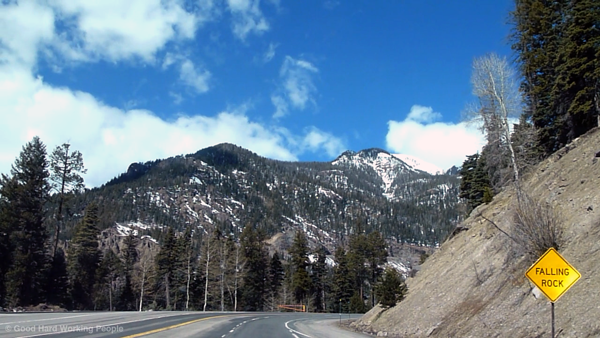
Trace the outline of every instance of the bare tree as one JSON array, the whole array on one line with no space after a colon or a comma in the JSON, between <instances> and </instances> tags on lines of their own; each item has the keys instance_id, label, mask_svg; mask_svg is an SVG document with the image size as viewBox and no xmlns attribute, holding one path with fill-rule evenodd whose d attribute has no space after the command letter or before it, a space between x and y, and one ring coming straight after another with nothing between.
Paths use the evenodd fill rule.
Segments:
<instances>
[{"instance_id":1,"label":"bare tree","mask_svg":"<svg viewBox=\"0 0 600 338\"><path fill-rule=\"evenodd\" d=\"M187 276L185 287L185 310L188 311L190 307L190 283L192 279L192 243L193 241L192 236L194 235L193 231L194 230L190 231L190 237L188 241L188 247L186 248L187 254Z\"/></svg>"},{"instance_id":2,"label":"bare tree","mask_svg":"<svg viewBox=\"0 0 600 338\"><path fill-rule=\"evenodd\" d=\"M204 298L203 311L206 311L208 304L208 299L211 276L211 270L213 270L214 261L215 257L214 256L218 255L218 245L220 233L217 230L213 233L206 232L206 236L204 238L204 252L203 262L205 266L205 279Z\"/></svg>"},{"instance_id":3,"label":"bare tree","mask_svg":"<svg viewBox=\"0 0 600 338\"><path fill-rule=\"evenodd\" d=\"M234 242L228 238L224 238L220 243L220 251L219 256L220 261L219 268L219 274L220 296L220 307L221 311L225 311L225 289L227 276L227 272L229 268L230 255L230 251L229 244Z\"/></svg>"},{"instance_id":4,"label":"bare tree","mask_svg":"<svg viewBox=\"0 0 600 338\"><path fill-rule=\"evenodd\" d=\"M140 296L139 311L142 311L143 307L143 302L145 290L146 283L149 279L152 270L154 266L154 258L151 252L146 253L141 255L139 260L134 269L139 273L137 275L139 279L138 281L140 288Z\"/></svg>"},{"instance_id":5,"label":"bare tree","mask_svg":"<svg viewBox=\"0 0 600 338\"><path fill-rule=\"evenodd\" d=\"M84 189L83 179L81 175L86 173L87 169L84 168L83 157L79 151L70 151L70 143L65 143L56 147L50 156L50 179L53 188L59 195L59 199L58 210L56 216L56 221L53 250L53 257L55 254L58 246L60 229L63 218L63 208L67 198L65 193L79 191Z\"/></svg>"},{"instance_id":6,"label":"bare tree","mask_svg":"<svg viewBox=\"0 0 600 338\"><path fill-rule=\"evenodd\" d=\"M470 114L480 119L489 144L497 143L497 147L501 149L507 149L510 157L514 179L515 183L519 183L519 171L515 152L510 141L511 128L509 122L510 118L518 118L522 110L522 100L518 90L515 71L508 63L505 57L501 58L493 53L474 60L471 80L473 87L473 93L478 99L478 104L470 109Z\"/></svg>"},{"instance_id":7,"label":"bare tree","mask_svg":"<svg viewBox=\"0 0 600 338\"><path fill-rule=\"evenodd\" d=\"M234 302L233 311L237 311L239 281L242 277L243 279L243 274L244 268L246 261L244 257L242 257L240 245L239 243L235 243L235 262L234 285Z\"/></svg>"}]
</instances>

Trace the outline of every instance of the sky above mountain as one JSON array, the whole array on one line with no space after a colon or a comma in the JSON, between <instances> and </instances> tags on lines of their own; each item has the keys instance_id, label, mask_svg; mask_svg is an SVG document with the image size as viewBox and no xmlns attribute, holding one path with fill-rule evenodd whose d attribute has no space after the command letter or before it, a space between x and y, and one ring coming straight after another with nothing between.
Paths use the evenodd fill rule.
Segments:
<instances>
[{"instance_id":1,"label":"sky above mountain","mask_svg":"<svg viewBox=\"0 0 600 338\"><path fill-rule=\"evenodd\" d=\"M284 160L330 161L347 149L358 150L374 147L414 156L443 168L462 163L465 155L477 152L482 144L482 136L475 126L461 121L461 112L472 98L470 80L472 59L493 52L510 58L508 13L513 7L512 0L484 1L390 1L188 0L38 0L24 1L4 0L0 6L0 173L8 173L22 146L37 134L50 150L66 141L83 153L88 172L86 179L88 186L97 186L126 170L130 163L190 153L215 144L229 141L266 157Z\"/></svg>"}]
</instances>

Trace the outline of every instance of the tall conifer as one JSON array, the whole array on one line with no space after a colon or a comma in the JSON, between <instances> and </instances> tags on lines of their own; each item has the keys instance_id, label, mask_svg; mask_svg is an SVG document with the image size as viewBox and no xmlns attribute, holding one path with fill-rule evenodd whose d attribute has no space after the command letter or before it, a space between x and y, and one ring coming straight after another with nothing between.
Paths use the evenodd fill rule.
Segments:
<instances>
[{"instance_id":1,"label":"tall conifer","mask_svg":"<svg viewBox=\"0 0 600 338\"><path fill-rule=\"evenodd\" d=\"M98 246L98 236L99 232L98 225L99 220L98 215L98 206L92 202L86 207L83 220L75 226L73 238L69 244L68 267L70 291L72 302L72 308L80 310L86 310L93 309L93 289L95 284L97 271L100 260L100 252Z\"/></svg>"},{"instance_id":2,"label":"tall conifer","mask_svg":"<svg viewBox=\"0 0 600 338\"><path fill-rule=\"evenodd\" d=\"M8 304L12 306L36 304L44 300L45 275L44 271L47 261L46 243L48 236L44 225L45 215L44 208L49 195L49 185L47 180L49 176L45 146L38 137L34 137L32 141L25 145L12 167L11 172L12 178L2 175L1 183L2 203L4 207L3 216L5 224L4 233L8 238L12 252L9 259L10 263L5 276L6 295Z\"/></svg>"}]
</instances>

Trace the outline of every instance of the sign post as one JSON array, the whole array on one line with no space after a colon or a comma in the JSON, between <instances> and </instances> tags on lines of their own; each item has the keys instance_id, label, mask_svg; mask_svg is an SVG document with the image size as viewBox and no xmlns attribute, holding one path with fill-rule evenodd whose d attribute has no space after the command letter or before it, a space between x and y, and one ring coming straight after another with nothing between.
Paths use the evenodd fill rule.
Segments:
<instances>
[{"instance_id":1,"label":"sign post","mask_svg":"<svg viewBox=\"0 0 600 338\"><path fill-rule=\"evenodd\" d=\"M339 304L339 312L340 320L340 324L341 326L342 310L342 300L340 297Z\"/></svg>"},{"instance_id":2,"label":"sign post","mask_svg":"<svg viewBox=\"0 0 600 338\"><path fill-rule=\"evenodd\" d=\"M549 248L528 270L525 275L532 283L538 287L551 302L552 330L552 338L555 338L554 321L554 302L564 294L582 275L562 257L554 248Z\"/></svg>"}]
</instances>

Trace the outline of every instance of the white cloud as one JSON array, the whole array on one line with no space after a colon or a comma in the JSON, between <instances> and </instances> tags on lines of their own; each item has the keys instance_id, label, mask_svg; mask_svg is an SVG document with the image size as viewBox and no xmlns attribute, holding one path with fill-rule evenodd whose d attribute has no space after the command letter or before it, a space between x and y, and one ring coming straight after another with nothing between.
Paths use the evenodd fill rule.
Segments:
<instances>
[{"instance_id":1,"label":"white cloud","mask_svg":"<svg viewBox=\"0 0 600 338\"><path fill-rule=\"evenodd\" d=\"M270 62L273 58L275 55L276 49L278 46L278 45L271 42L269 45L269 46L263 57L263 62L266 63Z\"/></svg>"},{"instance_id":2,"label":"white cloud","mask_svg":"<svg viewBox=\"0 0 600 338\"><path fill-rule=\"evenodd\" d=\"M316 106L316 102L314 96L317 91L313 81L314 74L318 73L318 69L311 63L307 61L286 56L284 61L280 70L281 86L275 94L271 98L276 110L273 116L275 118L282 117L288 113L287 106L300 110L304 110L309 102ZM281 109L284 105L281 103L285 103L286 109ZM276 100L272 99L276 96Z\"/></svg>"},{"instance_id":3,"label":"white cloud","mask_svg":"<svg viewBox=\"0 0 600 338\"><path fill-rule=\"evenodd\" d=\"M211 72L206 69L197 67L194 63L185 56L181 54L176 54L169 52L166 53L162 63L162 69L164 70L168 69L171 65L177 64L179 72L179 79L182 84L189 87L194 90L194 92L199 94L206 93L210 88L209 83L212 76ZM168 93L175 99L175 103L178 104L182 101L181 95L175 96L171 93Z\"/></svg>"},{"instance_id":4,"label":"white cloud","mask_svg":"<svg viewBox=\"0 0 600 338\"><path fill-rule=\"evenodd\" d=\"M173 103L176 105L178 105L182 103L183 101L183 96L180 94L176 92L171 91L170 90L169 95L173 100Z\"/></svg>"},{"instance_id":5,"label":"white cloud","mask_svg":"<svg viewBox=\"0 0 600 338\"><path fill-rule=\"evenodd\" d=\"M180 78L184 84L192 88L198 93L204 93L208 91L209 87L208 83L211 77L211 73L206 70L198 70L190 60L186 60L182 62L180 70Z\"/></svg>"},{"instance_id":6,"label":"white cloud","mask_svg":"<svg viewBox=\"0 0 600 338\"><path fill-rule=\"evenodd\" d=\"M424 123L430 123L436 121L442 117L440 113L433 111L432 107L428 107L417 105L413 105L407 117L407 120Z\"/></svg>"},{"instance_id":7,"label":"white cloud","mask_svg":"<svg viewBox=\"0 0 600 338\"><path fill-rule=\"evenodd\" d=\"M165 55L162 65L162 69L165 70L169 68L169 67L177 62L180 62L182 58L182 56L178 54L174 54L170 52L167 52Z\"/></svg>"},{"instance_id":8,"label":"white cloud","mask_svg":"<svg viewBox=\"0 0 600 338\"><path fill-rule=\"evenodd\" d=\"M57 17L67 28L56 38L62 43L57 46L64 51L71 52L72 57L76 55L91 59L104 59L115 62L136 57L148 62L153 62L156 53L169 41L179 41L194 38L198 26L210 18L201 12L194 13L186 11L177 0L133 0L129 1L113 0L96 1L80 0L50 0L49 5L57 12Z\"/></svg>"},{"instance_id":9,"label":"white cloud","mask_svg":"<svg viewBox=\"0 0 600 338\"><path fill-rule=\"evenodd\" d=\"M329 134L312 127L302 135L295 135L285 128L268 126L252 121L246 114L246 107L224 111L214 116L197 115L193 116L181 115L172 121L166 121L147 110L124 110L109 106L87 93L63 88L55 88L47 84L40 78L35 78L26 70L3 65L0 69L0 118L3 122L0 126L0 172L7 174L22 145L38 134L49 150L66 141L70 141L74 148L83 152L88 173L85 178L88 185L97 186L126 170L130 162L145 161L193 152L205 147L223 142L230 142L249 149L263 156L284 160L297 160L297 156L307 151L324 152L333 157L343 149L341 141Z\"/></svg>"},{"instance_id":10,"label":"white cloud","mask_svg":"<svg viewBox=\"0 0 600 338\"><path fill-rule=\"evenodd\" d=\"M388 132L386 136L386 147L392 152L415 156L447 170L453 165L461 165L466 156L480 151L485 142L483 135L475 124L465 122L455 123L432 122L440 117L439 113L434 113L431 108L414 105L404 121L388 121Z\"/></svg>"},{"instance_id":11,"label":"white cloud","mask_svg":"<svg viewBox=\"0 0 600 338\"><path fill-rule=\"evenodd\" d=\"M286 100L282 97L278 95L272 95L271 97L271 101L273 105L274 105L276 110L274 114L273 115L274 118L279 118L284 116L287 115L288 111L288 105Z\"/></svg>"},{"instance_id":12,"label":"white cloud","mask_svg":"<svg viewBox=\"0 0 600 338\"><path fill-rule=\"evenodd\" d=\"M54 26L55 16L52 10L35 2L22 2L18 4L11 3L0 6L0 63L23 64L23 65L32 66L37 62L38 48L52 42L54 38Z\"/></svg>"},{"instance_id":13,"label":"white cloud","mask_svg":"<svg viewBox=\"0 0 600 338\"><path fill-rule=\"evenodd\" d=\"M260 10L260 0L227 0L228 7L232 15L233 22L232 23L233 34L241 40L245 40L248 34L252 33L259 35L269 30L269 24Z\"/></svg>"},{"instance_id":14,"label":"white cloud","mask_svg":"<svg viewBox=\"0 0 600 338\"><path fill-rule=\"evenodd\" d=\"M0 7L0 62L23 65L32 69L36 66L38 56L42 53L52 69L61 70L66 62L92 62L105 59L110 62L137 59L147 63L154 63L157 54L170 42L177 43L193 39L198 28L201 24L211 19L213 7L208 1L200 1L195 12L189 12L184 9L178 0L138 0L126 1L114 0L98 1L76 0L51 0L42 2L30 1L10 2ZM163 66L168 66L170 61L166 57Z\"/></svg>"},{"instance_id":15,"label":"white cloud","mask_svg":"<svg viewBox=\"0 0 600 338\"><path fill-rule=\"evenodd\" d=\"M329 133L322 131L315 127L310 127L304 137L303 142L303 147L311 151L316 152L321 149L325 150L328 156L333 157L340 155L346 148L342 140Z\"/></svg>"}]
</instances>

